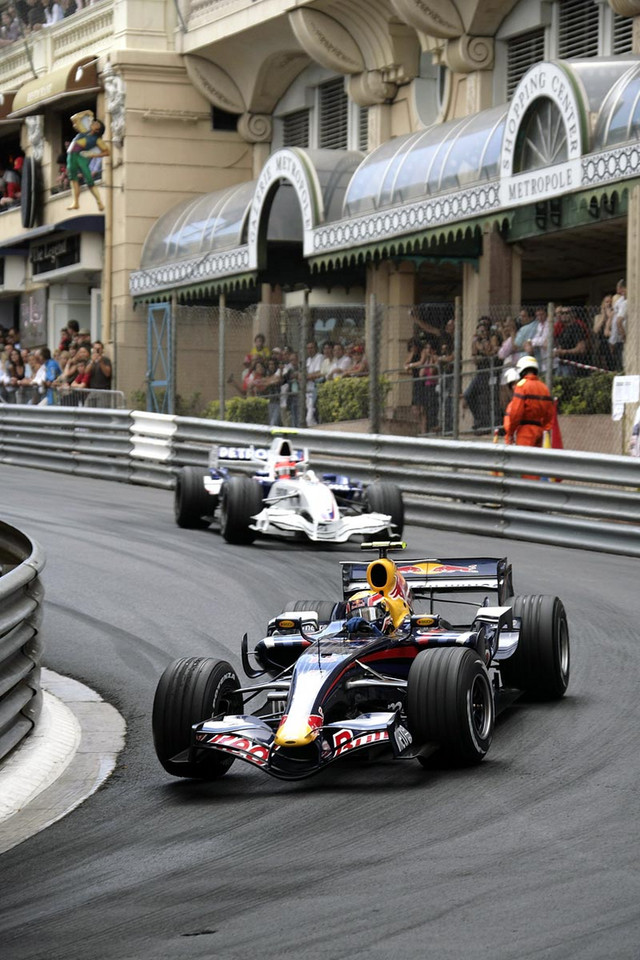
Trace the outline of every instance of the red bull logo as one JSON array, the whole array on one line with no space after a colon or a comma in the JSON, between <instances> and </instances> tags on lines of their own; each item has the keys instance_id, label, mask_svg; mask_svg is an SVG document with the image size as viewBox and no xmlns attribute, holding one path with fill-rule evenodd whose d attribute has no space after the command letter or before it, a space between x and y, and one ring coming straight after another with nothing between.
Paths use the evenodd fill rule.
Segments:
<instances>
[{"instance_id":1,"label":"red bull logo","mask_svg":"<svg viewBox=\"0 0 640 960\"><path fill-rule=\"evenodd\" d=\"M427 574L453 573L477 573L477 564L465 565L454 565L444 563L446 564L427 564Z\"/></svg>"}]
</instances>

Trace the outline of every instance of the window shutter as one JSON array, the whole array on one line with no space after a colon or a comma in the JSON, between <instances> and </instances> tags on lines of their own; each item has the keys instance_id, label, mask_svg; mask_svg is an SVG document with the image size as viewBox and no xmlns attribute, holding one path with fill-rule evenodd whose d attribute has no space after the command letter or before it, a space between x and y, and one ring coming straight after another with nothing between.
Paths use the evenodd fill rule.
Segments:
<instances>
[{"instance_id":1,"label":"window shutter","mask_svg":"<svg viewBox=\"0 0 640 960\"><path fill-rule=\"evenodd\" d=\"M369 113L368 108L360 108L358 120L359 120L358 133L358 149L363 152L368 152L368 140L369 118Z\"/></svg>"},{"instance_id":2,"label":"window shutter","mask_svg":"<svg viewBox=\"0 0 640 960\"><path fill-rule=\"evenodd\" d=\"M309 109L302 109L291 113L283 117L283 145L286 147L309 147Z\"/></svg>"},{"instance_id":3,"label":"window shutter","mask_svg":"<svg viewBox=\"0 0 640 960\"><path fill-rule=\"evenodd\" d=\"M626 54L632 52L632 35L633 19L615 14L614 19L613 44L613 51L614 55Z\"/></svg>"},{"instance_id":4,"label":"window shutter","mask_svg":"<svg viewBox=\"0 0 640 960\"><path fill-rule=\"evenodd\" d=\"M598 55L599 13L599 7L591 0L561 0L559 7L559 22L558 53L559 57L568 59L594 57Z\"/></svg>"},{"instance_id":5,"label":"window shutter","mask_svg":"<svg viewBox=\"0 0 640 960\"><path fill-rule=\"evenodd\" d=\"M535 64L544 60L544 29L540 28L509 40L507 50L507 99L511 98L519 82L527 71Z\"/></svg>"},{"instance_id":6,"label":"window shutter","mask_svg":"<svg viewBox=\"0 0 640 960\"><path fill-rule=\"evenodd\" d=\"M339 149L346 150L348 146L348 98L344 90L344 81L341 77L319 86L319 147L326 149Z\"/></svg>"}]
</instances>

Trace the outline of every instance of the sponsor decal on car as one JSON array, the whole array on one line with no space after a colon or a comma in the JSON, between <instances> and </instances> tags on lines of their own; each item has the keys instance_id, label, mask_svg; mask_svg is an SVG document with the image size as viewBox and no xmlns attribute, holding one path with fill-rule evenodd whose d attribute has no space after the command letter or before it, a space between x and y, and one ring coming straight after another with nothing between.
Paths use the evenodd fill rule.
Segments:
<instances>
[{"instance_id":1,"label":"sponsor decal on car","mask_svg":"<svg viewBox=\"0 0 640 960\"><path fill-rule=\"evenodd\" d=\"M336 732L333 737L334 743L334 753L336 758L345 753L363 747L381 743L388 740L389 736L387 731L374 731L354 736L354 731L350 729L345 728Z\"/></svg>"},{"instance_id":2,"label":"sponsor decal on car","mask_svg":"<svg viewBox=\"0 0 640 960\"><path fill-rule=\"evenodd\" d=\"M238 735L226 734L216 734L210 737L199 735L197 739L225 752L231 753L235 756L239 755L244 759L260 767L264 767L267 763L269 758L269 748L263 744Z\"/></svg>"},{"instance_id":3,"label":"sponsor decal on car","mask_svg":"<svg viewBox=\"0 0 640 960\"><path fill-rule=\"evenodd\" d=\"M397 725L393 732L394 739L397 747L400 752L412 745L413 741L411 733L403 726Z\"/></svg>"}]
</instances>

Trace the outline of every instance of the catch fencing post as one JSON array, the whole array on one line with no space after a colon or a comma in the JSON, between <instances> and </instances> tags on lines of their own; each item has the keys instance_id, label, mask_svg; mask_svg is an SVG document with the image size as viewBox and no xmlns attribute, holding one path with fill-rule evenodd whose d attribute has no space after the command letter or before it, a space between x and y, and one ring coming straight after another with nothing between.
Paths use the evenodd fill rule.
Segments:
<instances>
[{"instance_id":1,"label":"catch fencing post","mask_svg":"<svg viewBox=\"0 0 640 960\"><path fill-rule=\"evenodd\" d=\"M545 378L546 384L550 392L552 391L553 375L553 361L554 339L555 304L549 301L547 308L547 317L548 321L547 330L547 338L545 346L546 362L546 373Z\"/></svg>"},{"instance_id":2,"label":"catch fencing post","mask_svg":"<svg viewBox=\"0 0 640 960\"><path fill-rule=\"evenodd\" d=\"M462 303L461 299L458 295L454 302L454 317L455 321L454 332L454 369L453 380L452 425L453 439L457 440L459 436L459 401L461 386L462 339Z\"/></svg>"},{"instance_id":3,"label":"catch fencing post","mask_svg":"<svg viewBox=\"0 0 640 960\"><path fill-rule=\"evenodd\" d=\"M299 426L304 428L307 424L307 404L309 401L307 394L307 353L306 346L310 333L310 326L309 289L304 290L304 301L301 318L300 333L299 360L299 417L300 421ZM309 402L313 403L313 396Z\"/></svg>"},{"instance_id":4,"label":"catch fencing post","mask_svg":"<svg viewBox=\"0 0 640 960\"><path fill-rule=\"evenodd\" d=\"M369 298L368 309L366 320L366 354L368 362L369 388L369 403L370 433L379 435L381 418L380 413L379 365L379 345L377 307L376 295L372 293Z\"/></svg>"},{"instance_id":5,"label":"catch fencing post","mask_svg":"<svg viewBox=\"0 0 640 960\"><path fill-rule=\"evenodd\" d=\"M218 365L219 393L219 420L225 420L225 344L226 322L226 295L223 291L219 296L219 329L218 348L219 352Z\"/></svg>"}]
</instances>

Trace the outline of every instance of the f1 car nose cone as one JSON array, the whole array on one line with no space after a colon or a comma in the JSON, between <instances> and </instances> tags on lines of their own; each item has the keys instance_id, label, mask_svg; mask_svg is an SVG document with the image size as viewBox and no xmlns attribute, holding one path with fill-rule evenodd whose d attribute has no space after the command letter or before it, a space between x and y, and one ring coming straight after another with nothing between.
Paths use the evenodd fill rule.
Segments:
<instances>
[{"instance_id":1,"label":"f1 car nose cone","mask_svg":"<svg viewBox=\"0 0 640 960\"><path fill-rule=\"evenodd\" d=\"M299 722L285 716L282 720L278 729L275 735L274 742L276 746L287 747L300 747L305 746L315 740L318 735L322 722L322 718L318 716L310 716L307 722Z\"/></svg>"}]
</instances>

